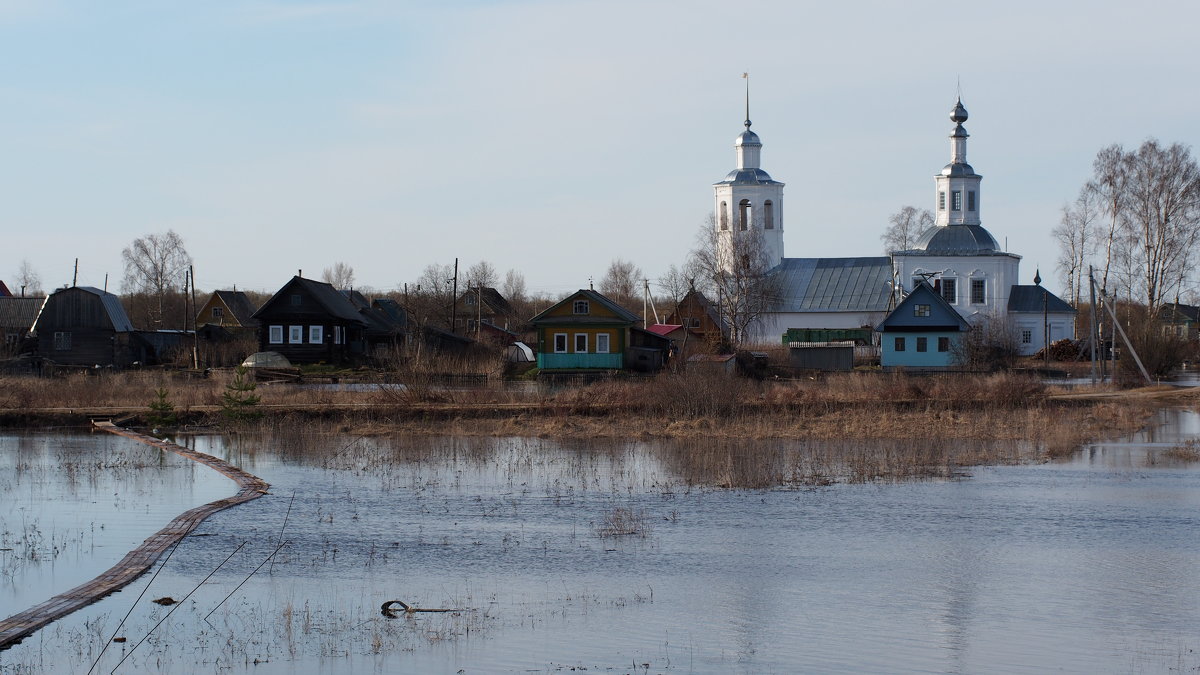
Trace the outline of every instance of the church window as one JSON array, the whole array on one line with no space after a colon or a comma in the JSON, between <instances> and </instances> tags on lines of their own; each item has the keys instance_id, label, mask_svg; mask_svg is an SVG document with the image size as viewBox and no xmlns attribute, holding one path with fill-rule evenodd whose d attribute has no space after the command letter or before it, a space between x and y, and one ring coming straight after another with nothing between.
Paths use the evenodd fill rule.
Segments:
<instances>
[{"instance_id":1,"label":"church window","mask_svg":"<svg viewBox=\"0 0 1200 675\"><path fill-rule=\"evenodd\" d=\"M949 337L946 337L938 337L937 351L944 353L949 351Z\"/></svg>"},{"instance_id":2,"label":"church window","mask_svg":"<svg viewBox=\"0 0 1200 675\"><path fill-rule=\"evenodd\" d=\"M977 210L976 192L972 190L973 191L968 191L968 211L973 212Z\"/></svg>"},{"instance_id":3,"label":"church window","mask_svg":"<svg viewBox=\"0 0 1200 675\"><path fill-rule=\"evenodd\" d=\"M984 304L986 301L986 283L984 279L971 279L971 304Z\"/></svg>"},{"instance_id":4,"label":"church window","mask_svg":"<svg viewBox=\"0 0 1200 675\"><path fill-rule=\"evenodd\" d=\"M943 191L939 191L938 196L938 209L943 212L946 208L946 193Z\"/></svg>"},{"instance_id":5,"label":"church window","mask_svg":"<svg viewBox=\"0 0 1200 675\"><path fill-rule=\"evenodd\" d=\"M720 230L725 231L729 229L728 206L727 202L720 202L720 212L719 216Z\"/></svg>"},{"instance_id":6,"label":"church window","mask_svg":"<svg viewBox=\"0 0 1200 675\"><path fill-rule=\"evenodd\" d=\"M739 211L738 230L745 231L747 230L751 220L751 205L749 199L744 199L739 202Z\"/></svg>"},{"instance_id":7,"label":"church window","mask_svg":"<svg viewBox=\"0 0 1200 675\"><path fill-rule=\"evenodd\" d=\"M774 229L774 210L772 201L768 200L764 204L764 229Z\"/></svg>"},{"instance_id":8,"label":"church window","mask_svg":"<svg viewBox=\"0 0 1200 675\"><path fill-rule=\"evenodd\" d=\"M1021 332L1021 340L1023 344L1032 344L1032 330L1028 329L1023 329Z\"/></svg>"},{"instance_id":9,"label":"church window","mask_svg":"<svg viewBox=\"0 0 1200 675\"><path fill-rule=\"evenodd\" d=\"M957 300L957 294L956 279L941 279L941 293L943 298L947 303L956 304Z\"/></svg>"},{"instance_id":10,"label":"church window","mask_svg":"<svg viewBox=\"0 0 1200 675\"><path fill-rule=\"evenodd\" d=\"M922 277L913 277L911 280L911 289L914 290L922 283L923 279Z\"/></svg>"},{"instance_id":11,"label":"church window","mask_svg":"<svg viewBox=\"0 0 1200 675\"><path fill-rule=\"evenodd\" d=\"M905 337L896 337L894 343L894 351L901 352L905 351Z\"/></svg>"},{"instance_id":12,"label":"church window","mask_svg":"<svg viewBox=\"0 0 1200 675\"><path fill-rule=\"evenodd\" d=\"M914 317L929 317L931 314L931 306L927 304L918 304L914 306Z\"/></svg>"},{"instance_id":13,"label":"church window","mask_svg":"<svg viewBox=\"0 0 1200 675\"><path fill-rule=\"evenodd\" d=\"M585 300L576 300L573 304L573 314L582 315L589 314L590 307L589 306L589 302Z\"/></svg>"},{"instance_id":14,"label":"church window","mask_svg":"<svg viewBox=\"0 0 1200 675\"><path fill-rule=\"evenodd\" d=\"M951 210L956 211L962 211L962 193L959 189L952 192L952 203Z\"/></svg>"},{"instance_id":15,"label":"church window","mask_svg":"<svg viewBox=\"0 0 1200 675\"><path fill-rule=\"evenodd\" d=\"M927 352L928 337L916 337L916 352Z\"/></svg>"}]
</instances>

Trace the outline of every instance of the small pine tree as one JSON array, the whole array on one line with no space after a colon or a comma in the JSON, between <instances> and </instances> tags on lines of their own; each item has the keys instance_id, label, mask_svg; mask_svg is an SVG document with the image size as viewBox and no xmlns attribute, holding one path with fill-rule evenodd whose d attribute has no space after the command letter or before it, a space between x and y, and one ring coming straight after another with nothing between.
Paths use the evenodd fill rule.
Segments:
<instances>
[{"instance_id":1,"label":"small pine tree","mask_svg":"<svg viewBox=\"0 0 1200 675\"><path fill-rule=\"evenodd\" d=\"M174 411L174 406L168 397L168 391L164 388L160 388L155 391L156 398L149 405L149 412L146 417L148 423L155 428L168 427L175 426L177 422L177 417Z\"/></svg>"},{"instance_id":2,"label":"small pine tree","mask_svg":"<svg viewBox=\"0 0 1200 675\"><path fill-rule=\"evenodd\" d=\"M247 421L259 418L262 413L255 408L262 398L256 394L257 385L253 378L248 376L248 369L244 366L238 366L235 370L234 379L227 385L222 397L222 414L231 421Z\"/></svg>"}]
</instances>

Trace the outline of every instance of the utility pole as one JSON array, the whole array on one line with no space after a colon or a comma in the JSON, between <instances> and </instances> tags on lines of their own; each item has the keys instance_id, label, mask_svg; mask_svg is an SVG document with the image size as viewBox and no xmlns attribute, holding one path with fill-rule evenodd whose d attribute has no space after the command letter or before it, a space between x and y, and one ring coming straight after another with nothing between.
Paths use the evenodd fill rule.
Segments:
<instances>
[{"instance_id":1,"label":"utility pole","mask_svg":"<svg viewBox=\"0 0 1200 675\"><path fill-rule=\"evenodd\" d=\"M196 302L194 275L194 267L189 264L189 274L191 281L191 293L192 309L188 317L194 322ZM193 338L193 369L198 370L198 334L195 327L194 323L192 332ZM187 324L185 322L185 330Z\"/></svg>"},{"instance_id":2,"label":"utility pole","mask_svg":"<svg viewBox=\"0 0 1200 675\"><path fill-rule=\"evenodd\" d=\"M1043 288L1043 327L1044 331L1043 338L1043 346L1044 365L1048 367L1049 357L1049 350L1050 344L1049 339L1048 316L1048 292Z\"/></svg>"},{"instance_id":3,"label":"utility pole","mask_svg":"<svg viewBox=\"0 0 1200 675\"><path fill-rule=\"evenodd\" d=\"M1090 322L1091 370L1091 384L1095 385L1097 381L1097 345L1099 338L1098 318L1095 289L1094 270L1089 264L1089 288L1091 315Z\"/></svg>"},{"instance_id":4,"label":"utility pole","mask_svg":"<svg viewBox=\"0 0 1200 675\"><path fill-rule=\"evenodd\" d=\"M457 295L458 259L456 256L455 260L452 293L452 312L451 331L452 333L457 331Z\"/></svg>"},{"instance_id":5,"label":"utility pole","mask_svg":"<svg viewBox=\"0 0 1200 675\"><path fill-rule=\"evenodd\" d=\"M78 258L75 258L72 286L73 287L77 286L78 262Z\"/></svg>"}]
</instances>

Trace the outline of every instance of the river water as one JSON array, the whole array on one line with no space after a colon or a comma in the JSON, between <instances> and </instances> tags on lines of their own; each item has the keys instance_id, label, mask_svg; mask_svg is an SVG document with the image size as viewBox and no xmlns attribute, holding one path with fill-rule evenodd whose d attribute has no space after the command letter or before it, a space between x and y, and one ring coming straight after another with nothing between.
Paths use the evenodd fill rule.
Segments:
<instances>
[{"instance_id":1,"label":"river water","mask_svg":"<svg viewBox=\"0 0 1200 675\"><path fill-rule=\"evenodd\" d=\"M33 635L0 656L0 672L87 672L110 637L118 633L129 641L110 645L94 672L337 673L524 673L529 672L716 673L874 672L905 673L1129 673L1196 672L1200 662L1200 466L1188 459L1200 422L1194 413L1166 410L1156 427L1121 443L1098 444L1058 463L976 468L956 479L757 489L719 489L682 479L677 461L652 443L443 438L382 441L346 435L324 439L189 437L180 442L223 457L272 483L271 495L212 516L182 544L158 573ZM106 567L151 531L185 508L236 491L175 460L131 461L143 477L117 477L171 507L96 513L111 543L56 562L54 567ZM140 453L129 440L66 437L56 442L104 453ZM54 452L17 451L30 437L1 437L0 459L20 454L27 472ZM379 604L392 599L452 611L382 617ZM18 598L37 560L3 578L6 605ZM22 531L8 505L31 488L19 481L4 494L3 531ZM104 501L77 482L60 501ZM172 609L147 602L163 595L183 600ZM280 541L286 543L272 562L265 562ZM98 478L99 493L114 486Z\"/></svg>"}]
</instances>

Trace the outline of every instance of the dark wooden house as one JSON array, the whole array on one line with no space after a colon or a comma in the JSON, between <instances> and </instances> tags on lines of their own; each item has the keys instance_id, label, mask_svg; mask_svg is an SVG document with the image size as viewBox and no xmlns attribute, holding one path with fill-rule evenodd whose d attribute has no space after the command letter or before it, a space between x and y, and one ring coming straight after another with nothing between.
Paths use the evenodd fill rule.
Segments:
<instances>
[{"instance_id":1,"label":"dark wooden house","mask_svg":"<svg viewBox=\"0 0 1200 675\"><path fill-rule=\"evenodd\" d=\"M12 355L18 352L22 342L30 333L39 311L47 299L43 297L16 297L0 295L0 356Z\"/></svg>"},{"instance_id":2,"label":"dark wooden house","mask_svg":"<svg viewBox=\"0 0 1200 675\"><path fill-rule=\"evenodd\" d=\"M34 325L38 355L54 364L84 366L106 366L125 367L145 360L148 354L148 346L134 335L134 328L117 296L93 287L67 287L54 292L46 300Z\"/></svg>"},{"instance_id":3,"label":"dark wooden house","mask_svg":"<svg viewBox=\"0 0 1200 675\"><path fill-rule=\"evenodd\" d=\"M665 324L683 326L687 332L688 354L695 353L695 349L701 346L705 349L711 349L726 341L728 337L728 330L715 306L700 292L693 289L688 292L679 303L676 308L666 319ZM682 341L676 340L682 345Z\"/></svg>"},{"instance_id":4,"label":"dark wooden house","mask_svg":"<svg viewBox=\"0 0 1200 675\"><path fill-rule=\"evenodd\" d=\"M472 287L459 296L457 304L458 312L455 328L456 332L465 329L465 333L477 339L484 323L506 330L514 323L513 308L497 289L490 287Z\"/></svg>"},{"instance_id":5,"label":"dark wooden house","mask_svg":"<svg viewBox=\"0 0 1200 675\"><path fill-rule=\"evenodd\" d=\"M368 323L348 297L329 284L296 276L271 297L252 317L260 322L259 335L260 350L280 352L293 363L344 363L364 358L367 349L366 334Z\"/></svg>"}]
</instances>

